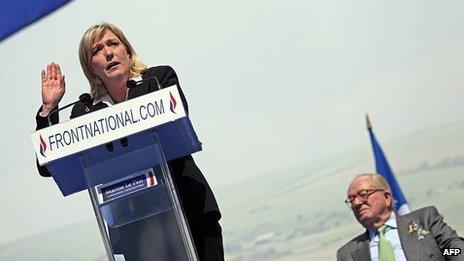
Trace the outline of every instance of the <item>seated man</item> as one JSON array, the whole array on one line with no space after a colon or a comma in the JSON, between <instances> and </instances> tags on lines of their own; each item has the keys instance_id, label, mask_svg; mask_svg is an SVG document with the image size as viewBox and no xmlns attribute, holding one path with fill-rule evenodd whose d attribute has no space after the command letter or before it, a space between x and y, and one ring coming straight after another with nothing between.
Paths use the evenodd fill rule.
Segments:
<instances>
[{"instance_id":1,"label":"seated man","mask_svg":"<svg viewBox=\"0 0 464 261\"><path fill-rule=\"evenodd\" d=\"M420 209L399 217L394 211L392 193L388 184L380 174L361 174L352 181L348 189L348 196L345 202L350 205L355 217L362 226L366 228L366 232L351 240L337 251L337 260L378 260L383 261L398 260L464 260L462 252L457 256L443 256L443 250L451 248L458 248L464 251L464 239L458 236L456 232L444 222L443 218L433 206Z\"/></svg>"}]
</instances>

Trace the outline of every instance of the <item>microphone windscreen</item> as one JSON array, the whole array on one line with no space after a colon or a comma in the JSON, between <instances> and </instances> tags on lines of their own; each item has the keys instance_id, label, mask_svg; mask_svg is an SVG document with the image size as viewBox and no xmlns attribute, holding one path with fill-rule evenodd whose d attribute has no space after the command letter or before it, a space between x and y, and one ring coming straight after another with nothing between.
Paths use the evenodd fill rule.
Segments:
<instances>
[{"instance_id":1,"label":"microphone windscreen","mask_svg":"<svg viewBox=\"0 0 464 261\"><path fill-rule=\"evenodd\" d=\"M92 102L92 101L91 97L89 93L84 93L79 96L79 100L85 104L88 104Z\"/></svg>"}]
</instances>

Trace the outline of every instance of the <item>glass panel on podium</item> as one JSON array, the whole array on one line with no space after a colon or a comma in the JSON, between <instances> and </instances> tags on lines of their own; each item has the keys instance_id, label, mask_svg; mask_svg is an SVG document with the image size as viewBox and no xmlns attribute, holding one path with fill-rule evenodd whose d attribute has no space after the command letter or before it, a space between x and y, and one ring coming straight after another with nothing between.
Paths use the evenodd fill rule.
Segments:
<instances>
[{"instance_id":1,"label":"glass panel on podium","mask_svg":"<svg viewBox=\"0 0 464 261\"><path fill-rule=\"evenodd\" d=\"M171 176L170 171L155 131L150 130L102 145L83 152L80 158L87 186L108 257L112 261L115 254L123 254L125 260L197 260L196 254L188 227Z\"/></svg>"}]
</instances>

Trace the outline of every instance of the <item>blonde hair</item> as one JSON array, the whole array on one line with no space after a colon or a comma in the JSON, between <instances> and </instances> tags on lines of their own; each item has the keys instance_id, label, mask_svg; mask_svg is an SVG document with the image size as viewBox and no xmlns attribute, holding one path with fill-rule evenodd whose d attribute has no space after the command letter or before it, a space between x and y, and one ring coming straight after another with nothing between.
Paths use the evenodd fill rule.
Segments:
<instances>
[{"instance_id":1,"label":"blonde hair","mask_svg":"<svg viewBox=\"0 0 464 261\"><path fill-rule=\"evenodd\" d=\"M102 80L98 76L94 74L90 65L92 57L92 51L94 43L99 40L102 39L106 31L110 31L115 34L125 47L129 57L129 77L131 78L140 75L146 71L147 67L139 57L127 39L119 28L112 24L108 23L103 23L92 26L86 30L80 42L79 49L79 60L84 73L90 84L90 93L93 99L98 99L107 94L107 90Z\"/></svg>"}]
</instances>

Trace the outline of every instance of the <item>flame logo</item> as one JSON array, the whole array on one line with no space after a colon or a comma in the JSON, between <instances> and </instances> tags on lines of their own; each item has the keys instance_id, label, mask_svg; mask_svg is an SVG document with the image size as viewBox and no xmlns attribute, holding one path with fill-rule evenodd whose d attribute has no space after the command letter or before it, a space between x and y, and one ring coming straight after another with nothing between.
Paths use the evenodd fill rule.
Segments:
<instances>
[{"instance_id":1,"label":"flame logo","mask_svg":"<svg viewBox=\"0 0 464 261\"><path fill-rule=\"evenodd\" d=\"M176 113L175 110L177 103L177 102L171 93L170 91L170 108L171 112Z\"/></svg>"},{"instance_id":2,"label":"flame logo","mask_svg":"<svg viewBox=\"0 0 464 261\"><path fill-rule=\"evenodd\" d=\"M40 141L40 145L39 143L40 149L39 147L40 151L40 154L44 157L46 157L45 153L47 149L47 145L45 141L44 140L41 135L39 135Z\"/></svg>"}]
</instances>

